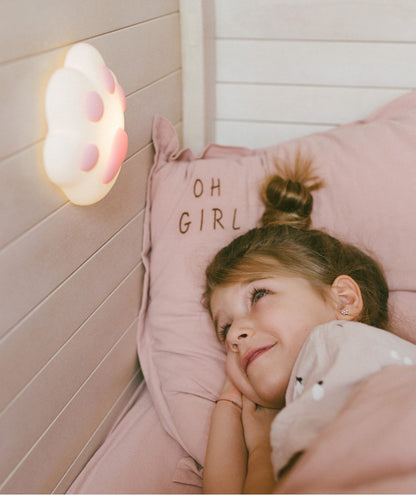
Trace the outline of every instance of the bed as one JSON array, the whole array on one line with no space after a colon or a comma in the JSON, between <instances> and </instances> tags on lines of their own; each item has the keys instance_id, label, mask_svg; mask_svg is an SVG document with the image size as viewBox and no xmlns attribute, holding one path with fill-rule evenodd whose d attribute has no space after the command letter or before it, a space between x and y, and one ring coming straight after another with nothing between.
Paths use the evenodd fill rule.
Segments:
<instances>
[{"instance_id":1,"label":"bed","mask_svg":"<svg viewBox=\"0 0 416 495\"><path fill-rule=\"evenodd\" d=\"M196 60L184 52L184 148L172 123L162 116L155 116L153 127L155 161L149 177L142 257L146 269L136 345L144 379L105 441L69 489L69 493L201 493L203 466L210 414L224 377L224 354L214 335L211 323L200 302L205 264L219 247L257 223L263 210L258 191L264 178L273 172L275 159L289 159L300 149L312 155L318 172L325 180L326 188L316 193L313 224L374 252L385 267L390 290L393 332L416 343L416 234L412 212L416 211L416 113L415 70L409 60L416 52L414 34L410 28L416 19L416 8L411 1L382 2L320 1L261 1L189 2L182 3L183 28L200 23L202 38L195 41L195 31L184 32L205 57L203 67L195 68ZM412 493L416 486L414 423L416 419L415 368L398 366L386 369L359 386L341 413L284 480L280 492ZM191 86L202 73L212 86ZM215 44L215 61L207 46L207 39ZM200 109L192 105L195 100L205 102ZM214 113L210 95L217 96ZM211 77L213 61L216 68L216 78Z\"/></svg>"}]
</instances>

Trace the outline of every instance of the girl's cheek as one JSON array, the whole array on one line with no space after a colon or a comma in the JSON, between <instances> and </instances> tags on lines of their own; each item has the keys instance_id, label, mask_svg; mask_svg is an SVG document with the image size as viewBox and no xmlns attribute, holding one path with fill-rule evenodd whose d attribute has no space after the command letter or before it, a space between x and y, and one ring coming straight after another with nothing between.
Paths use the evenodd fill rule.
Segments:
<instances>
[{"instance_id":1,"label":"girl's cheek","mask_svg":"<svg viewBox=\"0 0 416 495\"><path fill-rule=\"evenodd\" d=\"M234 384L236 387L240 389L239 384L241 380L241 370L239 366L238 361L237 354L235 353L229 353L227 354L226 363L226 372L228 376Z\"/></svg>"},{"instance_id":2,"label":"girl's cheek","mask_svg":"<svg viewBox=\"0 0 416 495\"><path fill-rule=\"evenodd\" d=\"M233 364L233 360L235 360L235 358L232 352L230 352L227 348L226 365L226 374L230 376L234 371L235 367Z\"/></svg>"}]
</instances>

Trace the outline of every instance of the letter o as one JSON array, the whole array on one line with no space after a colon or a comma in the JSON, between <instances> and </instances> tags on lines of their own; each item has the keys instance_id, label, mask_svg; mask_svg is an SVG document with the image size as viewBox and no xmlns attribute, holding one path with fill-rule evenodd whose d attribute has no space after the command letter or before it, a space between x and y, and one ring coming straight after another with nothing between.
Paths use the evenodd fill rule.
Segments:
<instances>
[{"instance_id":1,"label":"letter o","mask_svg":"<svg viewBox=\"0 0 416 495\"><path fill-rule=\"evenodd\" d=\"M203 195L203 184L201 180L200 179L196 179L194 183L193 190L194 195L197 199L198 198ZM199 191L199 195L197 191L197 187L198 188L200 192Z\"/></svg>"}]
</instances>

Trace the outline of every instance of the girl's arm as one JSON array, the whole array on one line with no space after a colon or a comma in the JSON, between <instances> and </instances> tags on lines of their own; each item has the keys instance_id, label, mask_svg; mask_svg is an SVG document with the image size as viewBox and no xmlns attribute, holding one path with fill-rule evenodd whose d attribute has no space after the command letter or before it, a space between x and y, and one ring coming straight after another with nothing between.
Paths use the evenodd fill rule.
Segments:
<instances>
[{"instance_id":1,"label":"girl's arm","mask_svg":"<svg viewBox=\"0 0 416 495\"><path fill-rule=\"evenodd\" d=\"M241 417L241 408L228 401L233 401L241 406L242 402L241 394L227 378L220 399L228 399L218 401L215 406L211 418L211 423L204 468L203 483L203 493L242 493L246 474L247 454Z\"/></svg>"},{"instance_id":2,"label":"girl's arm","mask_svg":"<svg viewBox=\"0 0 416 495\"><path fill-rule=\"evenodd\" d=\"M244 486L244 493L272 493L276 485L271 458L270 430L273 419L278 411L274 409L261 408L245 397L243 397L243 409L242 416L244 428L245 441L248 451L248 462L246 480Z\"/></svg>"}]
</instances>

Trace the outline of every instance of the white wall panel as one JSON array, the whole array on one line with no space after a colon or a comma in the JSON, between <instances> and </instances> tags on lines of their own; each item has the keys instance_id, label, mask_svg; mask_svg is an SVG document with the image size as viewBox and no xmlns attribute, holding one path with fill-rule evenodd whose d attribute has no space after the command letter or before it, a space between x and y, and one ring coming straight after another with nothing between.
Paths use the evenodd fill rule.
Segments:
<instances>
[{"instance_id":1,"label":"white wall panel","mask_svg":"<svg viewBox=\"0 0 416 495\"><path fill-rule=\"evenodd\" d=\"M53 490L55 486L55 480L60 480L65 473L66 467L74 461L78 453L89 440L91 433L95 431L120 395L125 388L137 373L137 358L128 351L135 344L137 322L135 319L83 385L25 456L7 480L2 489L5 493L47 493ZM62 449L62 442L66 448Z\"/></svg>"},{"instance_id":2,"label":"white wall panel","mask_svg":"<svg viewBox=\"0 0 416 495\"><path fill-rule=\"evenodd\" d=\"M221 144L239 145L255 147L272 145L282 141L363 117L379 106L416 86L416 67L410 62L416 58L416 2L411 0L282 0L215 0L215 25L216 95L215 140Z\"/></svg>"},{"instance_id":3,"label":"white wall panel","mask_svg":"<svg viewBox=\"0 0 416 495\"><path fill-rule=\"evenodd\" d=\"M217 40L217 81L223 82L228 81L254 83L321 85L372 87L392 87L413 88L416 84L416 67L410 63L416 56L416 44L392 43L353 43L318 41L237 40Z\"/></svg>"},{"instance_id":4,"label":"white wall panel","mask_svg":"<svg viewBox=\"0 0 416 495\"><path fill-rule=\"evenodd\" d=\"M0 347L0 376L10 377L3 385L0 401L0 410L4 409L7 405L49 361L78 329L114 290L137 262L140 257L143 214L139 214L124 227L63 283L45 299L4 338ZM80 295L80 287L86 288Z\"/></svg>"},{"instance_id":5,"label":"white wall panel","mask_svg":"<svg viewBox=\"0 0 416 495\"><path fill-rule=\"evenodd\" d=\"M24 57L69 44L140 23L147 20L165 15L178 10L178 0L123 0L122 4L109 0L75 0L67 1L45 0L1 0L0 5L0 31L2 35L2 42L0 46L0 63L6 61Z\"/></svg>"},{"instance_id":6,"label":"white wall panel","mask_svg":"<svg viewBox=\"0 0 416 495\"><path fill-rule=\"evenodd\" d=\"M336 125L363 118L383 104L405 93L406 90L391 89L344 87L325 87L313 86L246 84L228 84L218 83L217 88L217 120L224 120L230 119L259 122L272 122L277 120L281 122L289 122L302 124L319 122L326 125Z\"/></svg>"},{"instance_id":7,"label":"white wall panel","mask_svg":"<svg viewBox=\"0 0 416 495\"><path fill-rule=\"evenodd\" d=\"M127 328L138 317L138 308L137 301L140 295L141 269L135 269L99 307L66 343L62 348L5 409L0 418L0 427L2 446L8 454L1 464L0 475L2 480L10 472L60 413L73 396ZM16 435L21 425L25 425L25 436ZM73 356L77 356L76 363Z\"/></svg>"},{"instance_id":8,"label":"white wall panel","mask_svg":"<svg viewBox=\"0 0 416 495\"><path fill-rule=\"evenodd\" d=\"M215 142L227 146L239 146L251 148L265 147L274 144L297 138L311 133L324 131L329 129L333 126L312 124L275 123L246 121L248 122L238 121L226 121L218 120L216 124L216 131Z\"/></svg>"},{"instance_id":9,"label":"white wall panel","mask_svg":"<svg viewBox=\"0 0 416 495\"><path fill-rule=\"evenodd\" d=\"M416 41L416 33L412 20L416 15L416 3L412 0L256 0L254 5L252 0L215 0L216 18L217 18L216 33L217 38L286 39L323 40L412 41Z\"/></svg>"}]
</instances>

